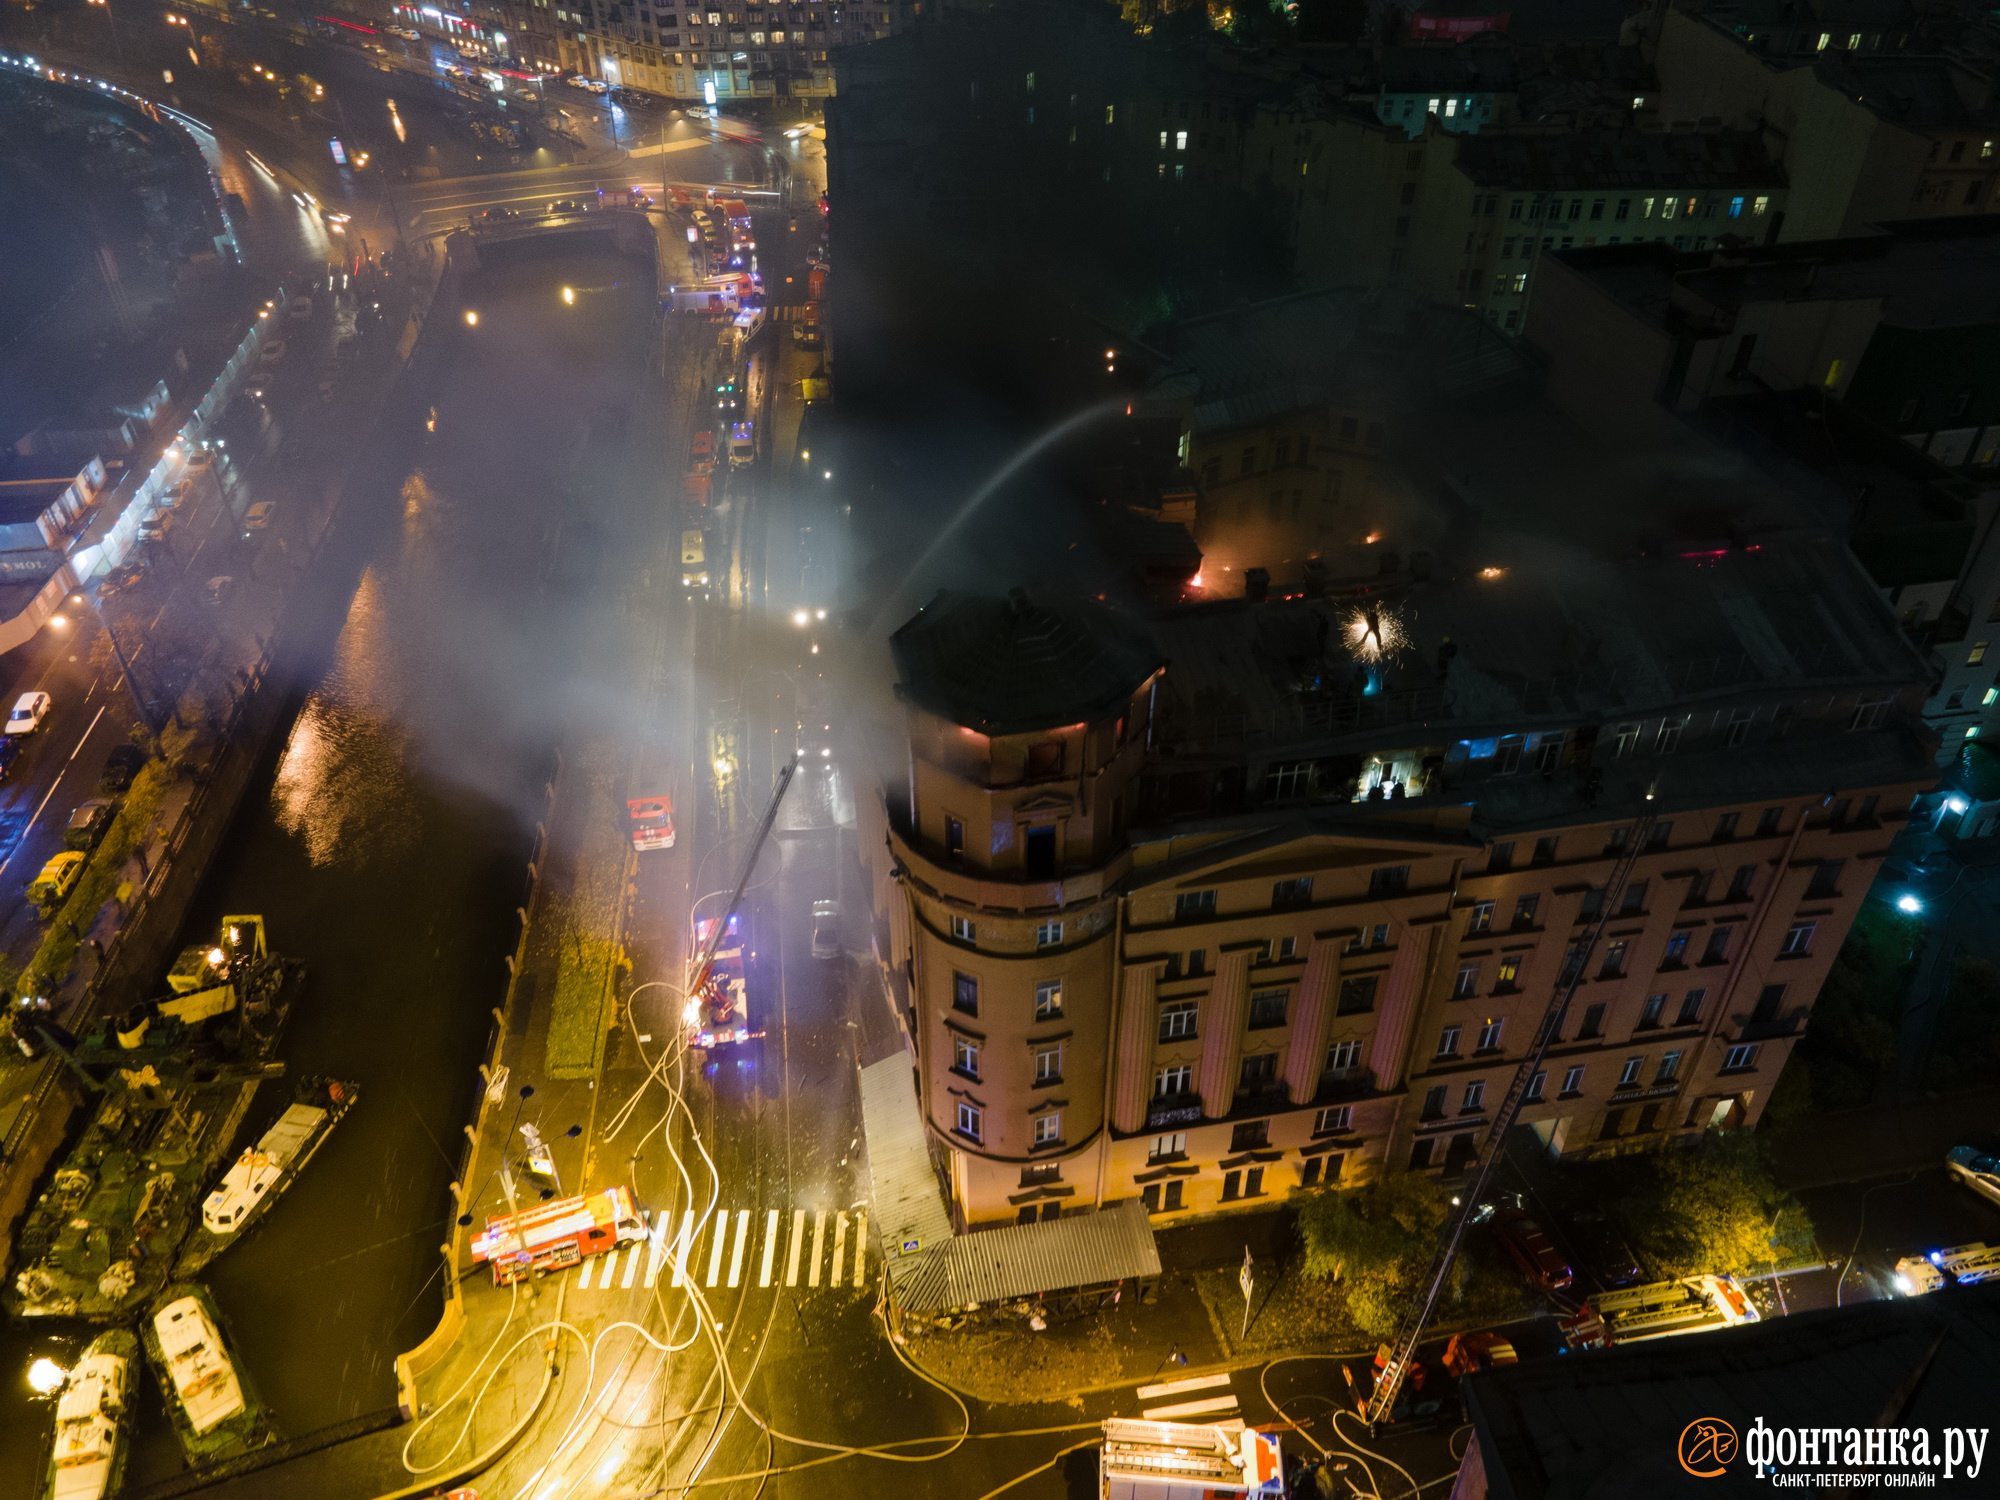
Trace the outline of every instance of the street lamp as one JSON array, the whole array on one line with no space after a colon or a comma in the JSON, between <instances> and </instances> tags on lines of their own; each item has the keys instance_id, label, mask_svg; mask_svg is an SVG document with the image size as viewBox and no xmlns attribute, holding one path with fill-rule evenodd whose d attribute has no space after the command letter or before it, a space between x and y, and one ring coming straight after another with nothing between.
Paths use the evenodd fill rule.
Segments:
<instances>
[{"instance_id":1,"label":"street lamp","mask_svg":"<svg viewBox=\"0 0 2000 1500\"><path fill-rule=\"evenodd\" d=\"M122 41L119 36L109 0L87 0L88 4L100 7L105 10L119 64L122 68L125 62L122 51Z\"/></svg>"}]
</instances>

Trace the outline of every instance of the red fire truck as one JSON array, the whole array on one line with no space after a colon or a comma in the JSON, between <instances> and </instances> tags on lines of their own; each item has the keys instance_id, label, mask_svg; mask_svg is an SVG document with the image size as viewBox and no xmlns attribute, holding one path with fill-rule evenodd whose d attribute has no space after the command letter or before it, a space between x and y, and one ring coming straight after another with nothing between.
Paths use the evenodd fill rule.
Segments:
<instances>
[{"instance_id":1,"label":"red fire truck","mask_svg":"<svg viewBox=\"0 0 2000 1500\"><path fill-rule=\"evenodd\" d=\"M473 1259L491 1263L496 1286L511 1285L532 1273L539 1275L580 1263L588 1255L615 1249L619 1244L645 1239L648 1228L635 1207L631 1188L620 1185L590 1194L540 1204L510 1215L490 1217L485 1232L472 1240Z\"/></svg>"}]
</instances>

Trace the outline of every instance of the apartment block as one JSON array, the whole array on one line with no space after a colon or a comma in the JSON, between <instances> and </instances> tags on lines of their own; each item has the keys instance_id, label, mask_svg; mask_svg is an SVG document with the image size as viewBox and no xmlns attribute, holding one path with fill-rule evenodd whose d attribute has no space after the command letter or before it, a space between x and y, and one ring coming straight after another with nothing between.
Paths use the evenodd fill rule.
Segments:
<instances>
[{"instance_id":1,"label":"apartment block","mask_svg":"<svg viewBox=\"0 0 2000 1500\"><path fill-rule=\"evenodd\" d=\"M1207 1213L1390 1171L1456 1172L1476 1153L1554 996L1575 988L1520 1119L1562 1157L1652 1148L1693 1133L1755 1124L1889 840L1935 772L1921 719L1924 667L1842 545L1806 529L1697 560L1636 545L1671 513L1601 490L1582 509L1519 509L1445 533L1424 576L1331 584L1318 598L1239 599L1145 614L1042 592L939 596L894 636L909 769L876 806L882 953L915 1050L922 1106L965 1224L1024 1220L1139 1197L1160 1216ZM1560 530L1570 549L1522 545L1521 527Z\"/></svg>"},{"instance_id":2,"label":"apartment block","mask_svg":"<svg viewBox=\"0 0 2000 1500\"><path fill-rule=\"evenodd\" d=\"M1661 242L1682 249L1764 241L1777 229L1787 201L1786 179L1754 132L1671 133L1625 128L1454 132L1435 118L1418 140L1355 111L1295 126L1300 178L1311 187L1295 197L1296 273L1311 284L1384 283L1444 303L1476 308L1505 332L1519 332L1533 290L1537 258L1549 251L1594 244Z\"/></svg>"},{"instance_id":3,"label":"apartment block","mask_svg":"<svg viewBox=\"0 0 2000 1500\"><path fill-rule=\"evenodd\" d=\"M1763 132L1792 189L1779 239L1819 240L1863 231L1873 224L1905 218L1985 213L2000 174L2000 109L1996 109L1994 63L1971 32L1956 44L1942 12L1921 18L1902 5L1850 9L1824 2L1774 10L1759 6L1667 10L1655 57L1661 87L1659 118L1674 128L1695 129L1708 123Z\"/></svg>"}]
</instances>

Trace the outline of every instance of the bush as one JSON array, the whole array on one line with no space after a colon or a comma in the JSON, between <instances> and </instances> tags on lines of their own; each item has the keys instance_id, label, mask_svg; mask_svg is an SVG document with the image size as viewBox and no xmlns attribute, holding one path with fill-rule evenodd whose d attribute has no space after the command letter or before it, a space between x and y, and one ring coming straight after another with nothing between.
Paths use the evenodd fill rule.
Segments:
<instances>
[{"instance_id":1,"label":"bush","mask_svg":"<svg viewBox=\"0 0 2000 1500\"><path fill-rule=\"evenodd\" d=\"M1934 1088L1951 1088L1990 1080L2000 1068L2000 969L1987 960L1964 956L1956 961L1926 1068L1925 1081Z\"/></svg>"},{"instance_id":2,"label":"bush","mask_svg":"<svg viewBox=\"0 0 2000 1500\"><path fill-rule=\"evenodd\" d=\"M1603 1184L1612 1190L1615 1209L1643 1262L1653 1274L1663 1278L1704 1273L1755 1274L1812 1257L1817 1250L1809 1219L1800 1204L1769 1177L1754 1137L1742 1132L1711 1132L1692 1147L1621 1159L1609 1171L1624 1178Z\"/></svg>"}]
</instances>

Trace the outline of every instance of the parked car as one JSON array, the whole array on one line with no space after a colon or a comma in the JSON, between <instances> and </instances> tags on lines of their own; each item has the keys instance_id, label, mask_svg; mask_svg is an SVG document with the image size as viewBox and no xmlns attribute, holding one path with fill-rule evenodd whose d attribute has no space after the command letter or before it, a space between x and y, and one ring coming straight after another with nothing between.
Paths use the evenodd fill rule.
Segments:
<instances>
[{"instance_id":1,"label":"parked car","mask_svg":"<svg viewBox=\"0 0 2000 1500\"><path fill-rule=\"evenodd\" d=\"M23 694L18 698L2 731L7 736L25 736L38 730L52 709L52 700L48 692L34 691Z\"/></svg>"},{"instance_id":2,"label":"parked car","mask_svg":"<svg viewBox=\"0 0 2000 1500\"><path fill-rule=\"evenodd\" d=\"M1574 1279L1573 1269L1540 1224L1518 1206L1503 1204L1494 1208L1489 1221L1497 1238L1516 1265L1534 1284L1546 1291L1560 1291L1570 1287Z\"/></svg>"},{"instance_id":3,"label":"parked car","mask_svg":"<svg viewBox=\"0 0 2000 1500\"><path fill-rule=\"evenodd\" d=\"M274 339L265 345L259 356L260 364L266 367L275 367L283 361L287 352L287 345L283 339Z\"/></svg>"},{"instance_id":4,"label":"parked car","mask_svg":"<svg viewBox=\"0 0 2000 1500\"><path fill-rule=\"evenodd\" d=\"M211 603L220 603L229 593L233 586L233 575L223 575L209 578L205 586L205 595Z\"/></svg>"},{"instance_id":5,"label":"parked car","mask_svg":"<svg viewBox=\"0 0 2000 1500\"><path fill-rule=\"evenodd\" d=\"M129 788L147 758L146 752L138 746L130 743L114 747L107 756L100 778L100 788L106 792L121 793Z\"/></svg>"},{"instance_id":6,"label":"parked car","mask_svg":"<svg viewBox=\"0 0 2000 1500\"><path fill-rule=\"evenodd\" d=\"M1957 1146L1947 1153L1945 1165L1948 1176L1954 1181L1995 1202L2000 1204L2000 1155L1982 1152L1971 1146Z\"/></svg>"},{"instance_id":7,"label":"parked car","mask_svg":"<svg viewBox=\"0 0 2000 1500\"><path fill-rule=\"evenodd\" d=\"M51 858L27 886L28 899L40 908L45 918L66 897L79 879L86 860L86 854L67 850Z\"/></svg>"},{"instance_id":8,"label":"parked car","mask_svg":"<svg viewBox=\"0 0 2000 1500\"><path fill-rule=\"evenodd\" d=\"M142 541L151 542L163 540L174 528L177 518L172 510L158 512L140 527L139 536Z\"/></svg>"},{"instance_id":9,"label":"parked car","mask_svg":"<svg viewBox=\"0 0 2000 1500\"><path fill-rule=\"evenodd\" d=\"M289 316L295 322L305 322L312 318L315 310L313 301L305 296L293 299L289 307Z\"/></svg>"},{"instance_id":10,"label":"parked car","mask_svg":"<svg viewBox=\"0 0 2000 1500\"><path fill-rule=\"evenodd\" d=\"M189 475L196 475L206 473L212 469L214 461L214 453L204 447L192 451L187 457L186 468Z\"/></svg>"},{"instance_id":11,"label":"parked car","mask_svg":"<svg viewBox=\"0 0 2000 1500\"><path fill-rule=\"evenodd\" d=\"M0 781L4 779L20 756L22 743L19 738L0 738Z\"/></svg>"},{"instance_id":12,"label":"parked car","mask_svg":"<svg viewBox=\"0 0 2000 1500\"><path fill-rule=\"evenodd\" d=\"M840 907L838 902L829 899L813 902L812 911L813 922L811 941L811 956L816 959L829 959L837 957L841 951L839 931Z\"/></svg>"},{"instance_id":13,"label":"parked car","mask_svg":"<svg viewBox=\"0 0 2000 1500\"><path fill-rule=\"evenodd\" d=\"M111 799L99 797L86 800L75 809L65 828L64 837L64 848L88 852L96 847L116 814L116 805Z\"/></svg>"},{"instance_id":14,"label":"parked car","mask_svg":"<svg viewBox=\"0 0 2000 1500\"><path fill-rule=\"evenodd\" d=\"M1597 1208L1584 1208L1572 1213L1562 1228L1579 1267L1605 1290L1615 1290L1638 1284L1647 1278L1624 1235L1615 1222Z\"/></svg>"},{"instance_id":15,"label":"parked car","mask_svg":"<svg viewBox=\"0 0 2000 1500\"><path fill-rule=\"evenodd\" d=\"M245 513L244 520L246 536L267 529L273 522L277 503L270 501L260 501L250 506Z\"/></svg>"},{"instance_id":16,"label":"parked car","mask_svg":"<svg viewBox=\"0 0 2000 1500\"><path fill-rule=\"evenodd\" d=\"M110 569L98 585L99 598L109 598L128 590L137 585L145 575L146 569L143 562L134 561Z\"/></svg>"}]
</instances>

